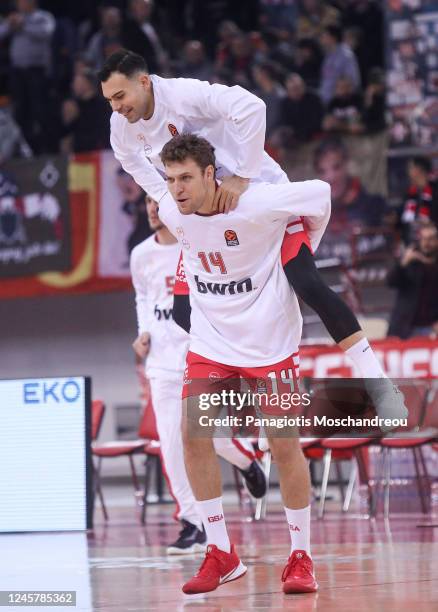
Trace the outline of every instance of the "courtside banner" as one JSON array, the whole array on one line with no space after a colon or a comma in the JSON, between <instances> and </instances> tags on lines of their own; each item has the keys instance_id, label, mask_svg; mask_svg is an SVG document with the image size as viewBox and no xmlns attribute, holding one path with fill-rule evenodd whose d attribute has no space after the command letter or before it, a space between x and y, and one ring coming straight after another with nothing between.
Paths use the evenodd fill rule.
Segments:
<instances>
[{"instance_id":1,"label":"courtside banner","mask_svg":"<svg viewBox=\"0 0 438 612\"><path fill-rule=\"evenodd\" d=\"M185 390L189 435L193 437L252 437L256 436L314 438L337 437L378 439L387 435L396 438L429 438L433 441L438 435L438 413L436 409L438 398L438 385L425 379L401 379L305 378L298 383L284 371L278 371L275 377L251 379L193 379L185 383Z\"/></svg>"},{"instance_id":2,"label":"courtside banner","mask_svg":"<svg viewBox=\"0 0 438 612\"><path fill-rule=\"evenodd\" d=\"M51 531L68 531L85 530L91 526L91 434L90 379L82 376L68 377L0 380L0 489L1 493L0 514L0 532Z\"/></svg>"},{"instance_id":3,"label":"courtside banner","mask_svg":"<svg viewBox=\"0 0 438 612\"><path fill-rule=\"evenodd\" d=\"M438 378L438 340L420 337L407 340L402 340L395 338L389 338L370 342L373 349L384 371L389 377L398 378ZM360 375L347 355L336 346L318 345L308 345L300 347L300 377L328 378L333 377L356 377Z\"/></svg>"},{"instance_id":4,"label":"courtside banner","mask_svg":"<svg viewBox=\"0 0 438 612\"><path fill-rule=\"evenodd\" d=\"M70 213L67 179L67 160L64 156L50 157L45 156L35 159L17 160L6 163L0 170L0 277L5 278L28 276L47 271L64 271L70 268L71 258Z\"/></svg>"},{"instance_id":5,"label":"courtside banner","mask_svg":"<svg viewBox=\"0 0 438 612\"><path fill-rule=\"evenodd\" d=\"M106 151L72 156L67 162L65 158L36 158L4 166L2 196L0 193L0 258L3 252L3 259L0 263L0 299L7 298L100 292L130 289L129 255L126 244L132 228L132 218L120 211L125 198L116 183L108 187L103 184L114 165ZM34 235L43 237L39 243L31 242ZM20 195L29 194L29 202ZM112 167L106 170L105 163ZM26 256L28 261L23 263Z\"/></svg>"}]
</instances>

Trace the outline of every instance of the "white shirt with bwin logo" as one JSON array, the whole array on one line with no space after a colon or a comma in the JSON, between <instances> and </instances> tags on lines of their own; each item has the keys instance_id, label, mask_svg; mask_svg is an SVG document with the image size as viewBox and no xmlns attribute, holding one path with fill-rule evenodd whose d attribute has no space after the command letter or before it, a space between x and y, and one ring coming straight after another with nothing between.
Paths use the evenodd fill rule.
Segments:
<instances>
[{"instance_id":1,"label":"white shirt with bwin logo","mask_svg":"<svg viewBox=\"0 0 438 612\"><path fill-rule=\"evenodd\" d=\"M150 352L146 360L146 373L149 378L158 376L162 378L181 382L185 365L185 359L188 347L189 337L174 321L172 316L173 298L173 291L176 269L181 249L178 243L167 245L158 244L154 234L133 249L130 260L132 279L135 291L136 308L138 325L138 333L149 332L151 336Z\"/></svg>"},{"instance_id":2,"label":"white shirt with bwin logo","mask_svg":"<svg viewBox=\"0 0 438 612\"><path fill-rule=\"evenodd\" d=\"M281 265L280 252L288 217L306 215L305 221L313 249L318 245L330 216L330 186L319 180L302 182L277 184L253 183L240 198L237 209L227 215L219 214L208 216L196 214L182 215L170 194L164 195L159 204L159 215L163 222L177 238L182 246L185 272L190 290L191 316L190 350L216 362L243 367L255 367L277 363L297 351L301 336L302 318L295 293L291 290Z\"/></svg>"}]
</instances>

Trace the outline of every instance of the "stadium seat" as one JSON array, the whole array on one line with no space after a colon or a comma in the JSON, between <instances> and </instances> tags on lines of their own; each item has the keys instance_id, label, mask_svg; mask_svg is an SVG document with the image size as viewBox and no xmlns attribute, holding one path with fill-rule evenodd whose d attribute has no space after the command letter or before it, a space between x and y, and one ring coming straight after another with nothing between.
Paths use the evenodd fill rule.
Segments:
<instances>
[{"instance_id":1,"label":"stadium seat","mask_svg":"<svg viewBox=\"0 0 438 612\"><path fill-rule=\"evenodd\" d=\"M384 517L389 517L389 511L391 463L391 452L395 449L411 449L413 454L417 486L423 513L427 513L428 508L427 497L427 491L430 491L430 480L422 451L422 446L430 444L436 440L438 435L438 415L437 410L438 404L437 395L438 391L436 385L429 387L428 380L411 381L409 385L399 385L405 397L405 402L409 410L408 425L408 433L400 437L386 437L379 440L382 448L382 459L377 481L378 487L383 481L384 491Z\"/></svg>"}]
</instances>

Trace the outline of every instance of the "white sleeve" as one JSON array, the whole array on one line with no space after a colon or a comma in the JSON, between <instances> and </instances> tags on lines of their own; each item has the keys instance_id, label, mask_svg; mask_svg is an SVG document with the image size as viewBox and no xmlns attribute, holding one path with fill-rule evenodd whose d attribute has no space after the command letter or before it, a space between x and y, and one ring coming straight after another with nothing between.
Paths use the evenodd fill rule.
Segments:
<instances>
[{"instance_id":1,"label":"white sleeve","mask_svg":"<svg viewBox=\"0 0 438 612\"><path fill-rule=\"evenodd\" d=\"M113 121L111 121L111 134L110 138L111 144L115 157L121 164L123 168L148 195L158 202L167 192L167 183L153 165L147 158L122 143Z\"/></svg>"},{"instance_id":2,"label":"white sleeve","mask_svg":"<svg viewBox=\"0 0 438 612\"><path fill-rule=\"evenodd\" d=\"M320 180L307 180L309 181L274 184L264 184L255 186L247 192L249 198L252 191L257 190L257 202L254 202L254 213L260 220L264 219L274 221L287 218L292 215L301 217L308 232L312 247L315 252L319 244L328 223L331 209L330 188L329 184Z\"/></svg>"},{"instance_id":3,"label":"white sleeve","mask_svg":"<svg viewBox=\"0 0 438 612\"><path fill-rule=\"evenodd\" d=\"M137 318L138 334L151 330L151 313L149 313L147 297L147 287L139 272L139 268L140 264L139 259L134 249L131 254L130 261L130 265L132 280L135 292L135 299Z\"/></svg>"},{"instance_id":4,"label":"white sleeve","mask_svg":"<svg viewBox=\"0 0 438 612\"><path fill-rule=\"evenodd\" d=\"M175 201L168 191L161 199L159 202L158 215L160 219L171 233L178 239L176 230L177 222L175 213L177 209L177 206Z\"/></svg>"},{"instance_id":5,"label":"white sleeve","mask_svg":"<svg viewBox=\"0 0 438 612\"><path fill-rule=\"evenodd\" d=\"M260 98L239 86L228 87L220 84L211 84L207 82L193 79L169 79L170 94L174 93L176 101L182 114L188 118L220 120L227 122L234 136L234 143L233 152L237 158L236 174L244 178L256 178L259 174L263 159L266 124L266 105Z\"/></svg>"}]
</instances>

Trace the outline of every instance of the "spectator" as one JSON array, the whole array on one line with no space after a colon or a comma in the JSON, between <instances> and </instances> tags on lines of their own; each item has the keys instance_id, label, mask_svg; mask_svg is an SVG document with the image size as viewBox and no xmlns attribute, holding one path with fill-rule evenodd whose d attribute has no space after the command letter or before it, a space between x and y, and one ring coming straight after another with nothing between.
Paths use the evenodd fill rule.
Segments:
<instances>
[{"instance_id":1,"label":"spectator","mask_svg":"<svg viewBox=\"0 0 438 612\"><path fill-rule=\"evenodd\" d=\"M328 105L327 112L323 122L323 127L325 131L338 132L357 134L364 131L364 127L361 121L362 98L359 94L354 92L353 86L349 78L345 77L340 77L337 81L334 96Z\"/></svg>"},{"instance_id":2,"label":"spectator","mask_svg":"<svg viewBox=\"0 0 438 612\"><path fill-rule=\"evenodd\" d=\"M365 90L363 102L362 116L362 120L366 133L375 133L384 130L386 126L385 115L385 79L383 70L379 68L373 68L370 72L367 80L368 84Z\"/></svg>"},{"instance_id":3,"label":"spectator","mask_svg":"<svg viewBox=\"0 0 438 612\"><path fill-rule=\"evenodd\" d=\"M301 0L297 30L297 36L298 40L305 38L309 39L320 40L324 30L328 26L340 24L340 12L333 6L321 0Z\"/></svg>"},{"instance_id":4,"label":"spectator","mask_svg":"<svg viewBox=\"0 0 438 612\"><path fill-rule=\"evenodd\" d=\"M295 56L295 70L303 79L306 85L314 89L319 89L321 68L322 60L322 53L319 45L317 41L310 39L302 39L297 44Z\"/></svg>"},{"instance_id":5,"label":"spectator","mask_svg":"<svg viewBox=\"0 0 438 612\"><path fill-rule=\"evenodd\" d=\"M19 127L15 121L9 109L4 107L0 107L0 166L5 162L14 157L23 157L28 158L32 156L32 152L29 146L25 140Z\"/></svg>"},{"instance_id":6,"label":"spectator","mask_svg":"<svg viewBox=\"0 0 438 612\"><path fill-rule=\"evenodd\" d=\"M129 255L134 247L152 234L149 224L146 209L144 202L145 194L141 187L137 185L133 178L121 168L117 171L117 181L124 200L122 207L123 212L130 217L132 224L132 230L127 241L127 253Z\"/></svg>"},{"instance_id":7,"label":"spectator","mask_svg":"<svg viewBox=\"0 0 438 612\"><path fill-rule=\"evenodd\" d=\"M287 30L291 32L295 31L298 8L298 0L260 0L261 15L260 19L263 25L264 29Z\"/></svg>"},{"instance_id":8,"label":"spectator","mask_svg":"<svg viewBox=\"0 0 438 612\"><path fill-rule=\"evenodd\" d=\"M371 69L375 67L383 67L383 46L384 36L383 13L381 3L373 0L350 0L345 8L342 12L342 23L346 30L354 29L359 34L356 34L356 44L354 50L357 57L361 73L362 81L366 86Z\"/></svg>"},{"instance_id":9,"label":"spectator","mask_svg":"<svg viewBox=\"0 0 438 612\"><path fill-rule=\"evenodd\" d=\"M285 95L285 91L276 78L277 76L274 68L270 63L255 64L252 70L253 79L257 87L254 93L264 101L267 107L266 120L266 133L269 136L274 128L278 125L280 119L281 109L281 102Z\"/></svg>"},{"instance_id":10,"label":"spectator","mask_svg":"<svg viewBox=\"0 0 438 612\"><path fill-rule=\"evenodd\" d=\"M438 334L438 231L435 225L427 224L420 229L418 243L411 244L405 251L401 259L388 274L387 281L389 286L398 290L388 329L388 336L397 336L403 339L418 336L426 336L437 338Z\"/></svg>"},{"instance_id":11,"label":"spectator","mask_svg":"<svg viewBox=\"0 0 438 612\"><path fill-rule=\"evenodd\" d=\"M360 86L360 75L357 61L353 53L349 47L342 43L342 32L340 28L336 26L329 26L324 29L321 39L321 42L325 56L322 65L321 81L320 90L322 100L327 106L335 94L336 84L339 78L344 77L349 78L355 91L359 90Z\"/></svg>"},{"instance_id":12,"label":"spectator","mask_svg":"<svg viewBox=\"0 0 438 612\"><path fill-rule=\"evenodd\" d=\"M412 242L417 238L416 233L419 225L430 222L434 223L438 228L438 186L436 181L431 180L430 175L431 175L432 165L428 158L421 156L416 156L411 159L408 164L408 174L410 182L404 203L399 214L399 222L403 241L406 245Z\"/></svg>"},{"instance_id":13,"label":"spectator","mask_svg":"<svg viewBox=\"0 0 438 612\"><path fill-rule=\"evenodd\" d=\"M100 94L94 74L90 71L83 71L75 75L72 86L74 98L65 101L63 105L63 120L65 128L62 148L63 152L84 152L110 148L109 135L109 124L111 111L109 106Z\"/></svg>"},{"instance_id":14,"label":"spectator","mask_svg":"<svg viewBox=\"0 0 438 612\"><path fill-rule=\"evenodd\" d=\"M379 195L369 194L362 185L360 179L350 175L348 167L348 153L343 143L339 140L333 138L320 143L314 152L314 167L319 178L329 183L331 187L332 210L331 219L331 225L336 224L346 229L350 225L373 227L381 226L386 207L384 199Z\"/></svg>"},{"instance_id":15,"label":"spectator","mask_svg":"<svg viewBox=\"0 0 438 612\"><path fill-rule=\"evenodd\" d=\"M16 120L21 128L25 139L36 153L44 152L48 148L45 139L49 128L48 103L49 82L48 76L51 65L51 40L55 27L54 17L48 12L39 10L37 0L16 0L17 11L10 14L0 22L0 39L9 38L10 42L10 62L11 68L10 85Z\"/></svg>"},{"instance_id":16,"label":"spectator","mask_svg":"<svg viewBox=\"0 0 438 612\"><path fill-rule=\"evenodd\" d=\"M154 7L153 0L129 0L129 17L124 24L122 38L123 46L140 55L145 59L148 68L151 73L162 73L167 70L168 58L161 44L160 39L155 29L150 20Z\"/></svg>"},{"instance_id":17,"label":"spectator","mask_svg":"<svg viewBox=\"0 0 438 612\"><path fill-rule=\"evenodd\" d=\"M232 21L227 20L220 23L218 30L219 41L216 47L215 66L215 70L218 71L225 67L231 56L231 45L233 40L242 34L238 26Z\"/></svg>"},{"instance_id":18,"label":"spectator","mask_svg":"<svg viewBox=\"0 0 438 612\"><path fill-rule=\"evenodd\" d=\"M247 35L240 34L232 39L230 47L230 54L223 67L227 69L232 73L233 84L237 84L249 89L251 89L252 83L252 76L251 71L253 62L252 49Z\"/></svg>"},{"instance_id":19,"label":"spectator","mask_svg":"<svg viewBox=\"0 0 438 612\"><path fill-rule=\"evenodd\" d=\"M185 43L183 51L183 60L177 67L178 76L208 81L211 79L213 70L211 64L206 57L204 45L199 41L194 40Z\"/></svg>"},{"instance_id":20,"label":"spectator","mask_svg":"<svg viewBox=\"0 0 438 612\"><path fill-rule=\"evenodd\" d=\"M319 98L315 93L308 91L305 83L301 77L295 73L291 73L286 80L286 89L287 95L281 102L279 123L283 126L289 126L293 131L295 140L306 142L320 132L323 113L323 107Z\"/></svg>"},{"instance_id":21,"label":"spectator","mask_svg":"<svg viewBox=\"0 0 438 612\"><path fill-rule=\"evenodd\" d=\"M122 47L122 23L120 10L116 7L103 7L101 11L100 19L101 23L101 29L92 36L89 42L86 52L86 58L93 66L95 70L99 70L105 62L106 58L118 49Z\"/></svg>"}]
</instances>

